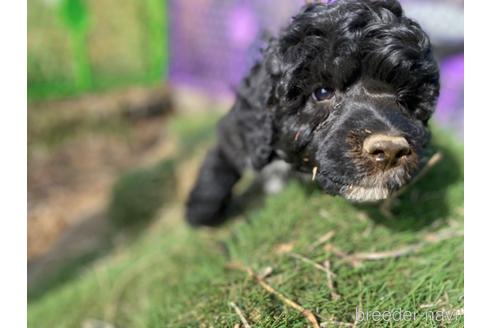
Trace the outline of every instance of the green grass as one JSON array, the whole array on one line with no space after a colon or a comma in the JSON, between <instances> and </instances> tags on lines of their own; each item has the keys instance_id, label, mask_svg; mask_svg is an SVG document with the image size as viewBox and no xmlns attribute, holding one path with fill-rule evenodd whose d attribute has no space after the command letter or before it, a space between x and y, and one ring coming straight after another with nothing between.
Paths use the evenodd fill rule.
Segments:
<instances>
[{"instance_id":1,"label":"green grass","mask_svg":"<svg viewBox=\"0 0 492 328\"><path fill-rule=\"evenodd\" d=\"M126 173L118 179L113 188L111 200L107 212L108 218L116 228L133 228L138 225L144 224L154 218L158 210L170 200L176 187L174 172L175 162L168 160L160 162L152 167L135 169Z\"/></svg>"},{"instance_id":2,"label":"green grass","mask_svg":"<svg viewBox=\"0 0 492 328\"><path fill-rule=\"evenodd\" d=\"M229 262L240 262L258 272L270 265L274 272L265 280L277 290L316 314L321 322L333 320L350 323L354 321L356 307L365 311L406 310L418 313L415 321L385 323L361 322L356 327L462 327L465 321L462 316L444 324L426 319L421 305L443 301L444 310L463 308L464 271L463 264L463 237L454 237L435 243L427 243L420 251L401 257L363 263L362 267L354 268L321 246L309 252L309 246L328 231L335 231L329 244L348 253L392 250L422 241L426 235L448 229L463 230L463 146L445 134L439 132L435 137L436 147L444 153L445 159L401 197L394 209L395 219L385 219L374 206L355 206L337 197L326 196L312 186L293 181L281 193L261 199L261 205L251 208L224 226L211 230L192 230L184 224L182 216L182 199L166 206L159 218L127 245L114 249L61 286L48 290L28 303L28 323L30 327L80 327L86 320L97 319L122 327L232 327L241 321L228 302L236 302L253 327L307 327L305 317L283 304L277 297L268 293L244 273L225 268ZM293 242L293 251L319 263L330 259L337 291L341 297L338 301L332 301L324 273L308 264L276 251L277 245ZM178 135L192 126L204 137L206 130L193 120L188 126L182 119L174 122L173 132ZM193 149L202 149L199 142Z\"/></svg>"}]
</instances>

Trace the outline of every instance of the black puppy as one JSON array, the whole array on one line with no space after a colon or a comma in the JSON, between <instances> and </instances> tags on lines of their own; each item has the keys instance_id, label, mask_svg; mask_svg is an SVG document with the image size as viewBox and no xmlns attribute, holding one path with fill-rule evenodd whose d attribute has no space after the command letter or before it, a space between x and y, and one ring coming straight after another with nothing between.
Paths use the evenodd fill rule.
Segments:
<instances>
[{"instance_id":1,"label":"black puppy","mask_svg":"<svg viewBox=\"0 0 492 328\"><path fill-rule=\"evenodd\" d=\"M218 143L208 154L199 173L199 177L187 203L187 220L194 225L212 225L217 222L231 194L231 190L246 168L261 169L274 159L281 159L291 164L296 171L312 172L313 177L327 193L341 196L354 201L375 201L384 199L410 181L426 162L426 148L430 138L427 123L434 110L439 91L439 72L428 37L417 23L403 15L401 5L396 1L340 0L327 4L314 4L305 6L278 38L272 38L263 53L263 60L256 64L241 84L233 108L220 122L218 128Z\"/></svg>"}]
</instances>

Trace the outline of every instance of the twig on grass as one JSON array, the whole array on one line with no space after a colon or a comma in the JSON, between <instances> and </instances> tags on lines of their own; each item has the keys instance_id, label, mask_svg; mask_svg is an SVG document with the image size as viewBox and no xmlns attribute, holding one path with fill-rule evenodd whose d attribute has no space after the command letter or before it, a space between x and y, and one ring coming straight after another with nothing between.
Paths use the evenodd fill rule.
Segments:
<instances>
[{"instance_id":1,"label":"twig on grass","mask_svg":"<svg viewBox=\"0 0 492 328\"><path fill-rule=\"evenodd\" d=\"M419 251L424 247L430 244L434 244L451 238L456 237L463 236L463 230L456 231L452 230L450 231L442 231L438 233L432 233L423 237L424 241L418 243L403 247L394 250L379 252L365 252L348 255L342 252L336 253L334 250L334 253L344 261L352 264L352 266L359 265L363 261L374 261L391 258L396 258L404 256L415 253Z\"/></svg>"},{"instance_id":2,"label":"twig on grass","mask_svg":"<svg viewBox=\"0 0 492 328\"><path fill-rule=\"evenodd\" d=\"M393 218L393 215L391 211L392 206L394 201L403 193L413 184L419 180L425 175L427 174L429 170L442 160L443 156L439 151L432 156L422 169L417 175L411 182L411 183L405 186L397 191L388 198L382 202L379 208L381 213L387 218Z\"/></svg>"},{"instance_id":3,"label":"twig on grass","mask_svg":"<svg viewBox=\"0 0 492 328\"><path fill-rule=\"evenodd\" d=\"M444 240L456 237L460 237L464 235L464 231L462 230L448 229L444 229L435 233L430 233L424 236L424 240L429 243L437 243Z\"/></svg>"},{"instance_id":4,"label":"twig on grass","mask_svg":"<svg viewBox=\"0 0 492 328\"><path fill-rule=\"evenodd\" d=\"M236 313L239 317L242 323L245 328L251 328L250 324L249 324L241 310L234 302L230 302L230 306L234 309Z\"/></svg>"},{"instance_id":5,"label":"twig on grass","mask_svg":"<svg viewBox=\"0 0 492 328\"><path fill-rule=\"evenodd\" d=\"M425 246L425 243L417 243L419 244L412 245L389 251L377 252L358 253L348 256L351 258L360 261L364 261L364 260L368 261L379 260L390 258L395 258L407 255L418 251Z\"/></svg>"},{"instance_id":6,"label":"twig on grass","mask_svg":"<svg viewBox=\"0 0 492 328\"><path fill-rule=\"evenodd\" d=\"M336 256L342 260L342 261L350 263L351 266L355 268L357 268L361 266L362 264L360 260L358 260L352 256L341 250L336 247L332 246L329 250L331 252Z\"/></svg>"},{"instance_id":7,"label":"twig on grass","mask_svg":"<svg viewBox=\"0 0 492 328\"><path fill-rule=\"evenodd\" d=\"M331 271L330 267L330 263L327 259L324 263L324 265L322 265L306 257L296 253L287 253L287 255L296 259L298 259L308 264L325 273L327 278L327 285L331 292L331 298L334 300L338 300L340 299L340 295L336 293L336 291L334 287L333 278L336 275Z\"/></svg>"},{"instance_id":8,"label":"twig on grass","mask_svg":"<svg viewBox=\"0 0 492 328\"><path fill-rule=\"evenodd\" d=\"M442 306L447 305L447 302L442 299L439 299L434 303L421 304L419 307L420 309L437 308Z\"/></svg>"},{"instance_id":9,"label":"twig on grass","mask_svg":"<svg viewBox=\"0 0 492 328\"><path fill-rule=\"evenodd\" d=\"M312 251L316 248L324 244L330 240L334 235L334 231L330 231L328 232L319 238L313 243L308 247L308 251Z\"/></svg>"},{"instance_id":10,"label":"twig on grass","mask_svg":"<svg viewBox=\"0 0 492 328\"><path fill-rule=\"evenodd\" d=\"M282 302L287 306L297 311L307 319L310 323L312 327L316 328L320 328L318 321L315 315L310 310L303 307L297 303L291 300L275 289L266 282L260 277L254 273L252 269L248 267L246 267L240 263L230 263L227 268L241 271L245 272L251 278L255 281L264 289L269 293L275 296Z\"/></svg>"},{"instance_id":11,"label":"twig on grass","mask_svg":"<svg viewBox=\"0 0 492 328\"><path fill-rule=\"evenodd\" d=\"M291 257L302 261L313 266L314 267L324 272L326 272L326 268L321 265L313 260L310 259L302 255L295 253L291 252L286 254Z\"/></svg>"},{"instance_id":12,"label":"twig on grass","mask_svg":"<svg viewBox=\"0 0 492 328\"><path fill-rule=\"evenodd\" d=\"M273 271L273 268L270 266L269 266L265 268L260 272L256 275L261 279L265 279L271 275Z\"/></svg>"}]
</instances>

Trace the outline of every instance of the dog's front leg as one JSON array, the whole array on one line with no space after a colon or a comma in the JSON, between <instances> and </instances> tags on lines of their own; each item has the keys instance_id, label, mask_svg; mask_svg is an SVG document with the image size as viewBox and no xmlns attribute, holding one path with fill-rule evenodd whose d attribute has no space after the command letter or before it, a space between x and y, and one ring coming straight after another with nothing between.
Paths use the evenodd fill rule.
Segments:
<instances>
[{"instance_id":1,"label":"dog's front leg","mask_svg":"<svg viewBox=\"0 0 492 328\"><path fill-rule=\"evenodd\" d=\"M188 198L186 209L186 217L189 223L194 226L207 225L215 225L222 221L222 215L230 197L233 186L239 179L241 175L235 167L227 158L222 149L217 145L209 151L201 168L199 174L197 181Z\"/></svg>"},{"instance_id":2,"label":"dog's front leg","mask_svg":"<svg viewBox=\"0 0 492 328\"><path fill-rule=\"evenodd\" d=\"M254 72L257 83L250 82L242 85L237 99L230 112L223 117L218 125L217 134L217 145L208 153L200 170L197 182L192 190L187 203L186 216L189 223L196 226L201 225L214 225L222 222L224 218L224 210L231 196L233 187L240 178L243 170L250 167L259 171L272 160L273 125L270 111L265 104L266 100L266 92L269 88L270 83L262 70Z\"/></svg>"}]
</instances>

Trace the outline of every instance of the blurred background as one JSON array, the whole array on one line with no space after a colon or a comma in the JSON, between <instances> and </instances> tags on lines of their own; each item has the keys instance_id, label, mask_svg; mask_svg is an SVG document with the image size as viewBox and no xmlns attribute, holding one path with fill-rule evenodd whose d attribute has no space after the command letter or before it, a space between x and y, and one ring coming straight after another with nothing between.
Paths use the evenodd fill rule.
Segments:
<instances>
[{"instance_id":1,"label":"blurred background","mask_svg":"<svg viewBox=\"0 0 492 328\"><path fill-rule=\"evenodd\" d=\"M165 204L182 202L193 180L193 174L205 150L204 140L212 140L214 123L233 101L234 88L259 55L260 37L266 30L274 35L305 2L300 0L186 0L28 0L28 283L30 300L34 300L52 288L69 280L80 268L127 241L138 228L154 219ZM463 138L463 0L403 0L403 5L408 16L416 18L431 37L441 66L442 91L433 123L449 130L459 138Z\"/></svg>"}]
</instances>

